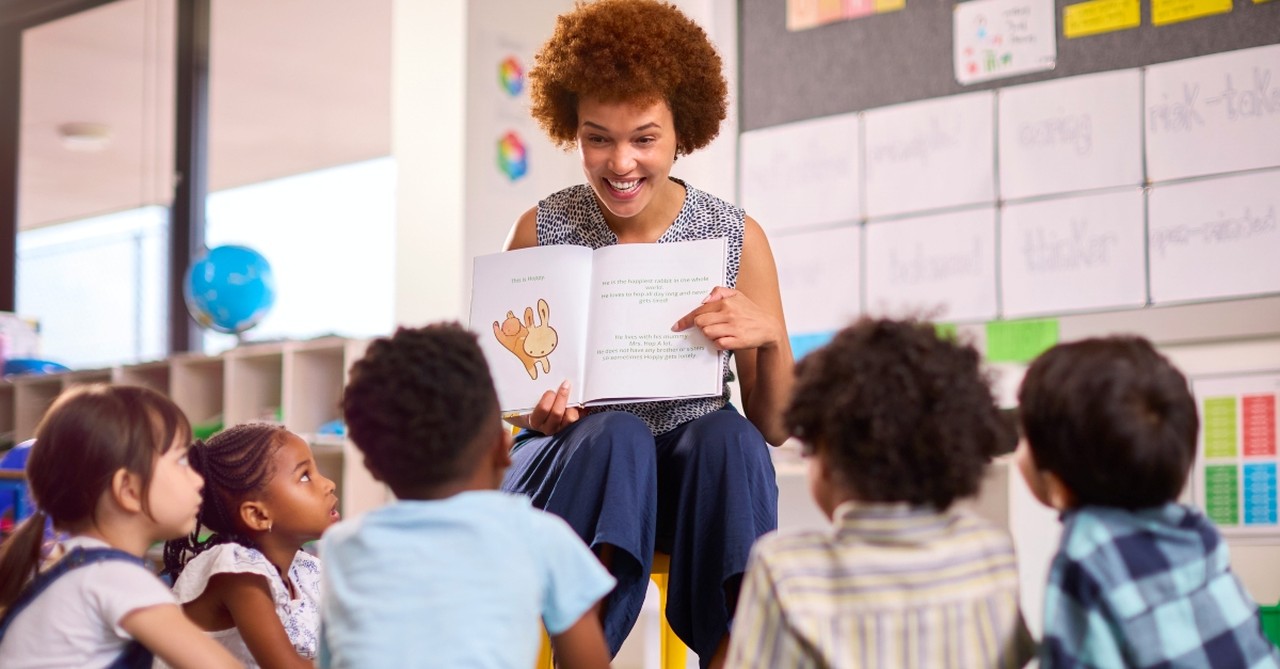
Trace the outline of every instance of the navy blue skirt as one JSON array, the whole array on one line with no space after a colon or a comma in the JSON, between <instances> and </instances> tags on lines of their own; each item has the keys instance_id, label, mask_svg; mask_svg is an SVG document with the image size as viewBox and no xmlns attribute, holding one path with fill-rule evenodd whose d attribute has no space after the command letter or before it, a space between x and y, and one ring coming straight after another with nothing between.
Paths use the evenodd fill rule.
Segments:
<instances>
[{"instance_id":1,"label":"navy blue skirt","mask_svg":"<svg viewBox=\"0 0 1280 669\"><path fill-rule=\"evenodd\" d=\"M777 483L768 447L759 431L730 405L655 437L638 417L624 412L592 413L552 437L528 430L518 434L502 490L529 495L535 506L562 517L597 554L604 544L615 546L610 570L619 583L606 600L604 630L612 653L616 654L637 620L645 596L654 550L671 555L666 617L676 634L697 654L704 667L728 630L751 546L758 537L777 528Z\"/></svg>"}]
</instances>

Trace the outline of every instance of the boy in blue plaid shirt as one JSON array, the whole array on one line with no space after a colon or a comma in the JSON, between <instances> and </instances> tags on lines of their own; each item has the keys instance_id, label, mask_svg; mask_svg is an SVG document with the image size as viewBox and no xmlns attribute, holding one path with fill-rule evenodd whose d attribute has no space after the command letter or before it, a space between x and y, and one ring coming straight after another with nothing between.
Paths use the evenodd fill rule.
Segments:
<instances>
[{"instance_id":1,"label":"boy in blue plaid shirt","mask_svg":"<svg viewBox=\"0 0 1280 669\"><path fill-rule=\"evenodd\" d=\"M1049 572L1040 660L1042 667L1280 667L1280 655L1263 634L1256 605L1230 569L1227 548L1216 528L1200 513L1176 502L1195 457L1199 417L1185 377L1144 338L1115 337L1060 344L1040 356L1029 368L1019 392L1020 418L1025 437L1017 456L1021 472L1039 501L1062 511L1063 537Z\"/></svg>"}]
</instances>

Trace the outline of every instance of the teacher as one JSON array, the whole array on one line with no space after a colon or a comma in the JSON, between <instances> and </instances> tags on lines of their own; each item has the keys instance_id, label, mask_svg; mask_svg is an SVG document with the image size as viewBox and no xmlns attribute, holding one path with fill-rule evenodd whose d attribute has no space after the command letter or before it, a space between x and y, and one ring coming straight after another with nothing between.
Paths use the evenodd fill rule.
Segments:
<instances>
[{"instance_id":1,"label":"teacher","mask_svg":"<svg viewBox=\"0 0 1280 669\"><path fill-rule=\"evenodd\" d=\"M710 397L581 408L567 405L568 384L545 394L530 414L510 420L519 427L503 489L531 496L534 505L565 518L619 581L603 605L604 630L615 655L640 614L655 549L671 556L666 616L674 631L698 654L702 668L722 665L733 612L752 543L777 526L777 485L767 443L779 444L787 437L780 417L793 380L793 360L785 326L774 260L764 231L743 210L670 175L675 160L712 142L727 111L727 90L720 57L701 28L672 5L654 0L598 0L559 16L553 36L540 48L529 76L532 115L556 145L578 151L586 182L552 194L517 219L505 249L569 243L594 248L615 244L676 242L714 238L728 239L727 285L715 288L700 306L672 325L675 332L695 327L735 359L744 415L729 404L731 372L725 355L723 393Z\"/></svg>"}]
</instances>

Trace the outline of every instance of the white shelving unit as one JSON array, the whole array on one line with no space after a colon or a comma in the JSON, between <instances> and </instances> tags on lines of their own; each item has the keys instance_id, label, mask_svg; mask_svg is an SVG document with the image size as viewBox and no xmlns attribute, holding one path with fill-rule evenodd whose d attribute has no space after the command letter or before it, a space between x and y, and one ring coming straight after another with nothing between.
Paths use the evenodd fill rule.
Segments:
<instances>
[{"instance_id":1,"label":"white shelving unit","mask_svg":"<svg viewBox=\"0 0 1280 669\"><path fill-rule=\"evenodd\" d=\"M390 497L388 490L369 475L355 446L341 436L320 434L321 425L342 417L340 403L350 365L362 356L368 341L331 337L310 340L245 345L216 356L178 354L169 359L107 369L14 377L0 382L0 432L12 432L15 442L32 437L43 414L61 392L76 385L101 382L145 386L169 395L194 425L206 424L220 418L225 426L250 421L279 421L311 444L321 471L337 483L343 517L350 517L384 504Z\"/></svg>"}]
</instances>

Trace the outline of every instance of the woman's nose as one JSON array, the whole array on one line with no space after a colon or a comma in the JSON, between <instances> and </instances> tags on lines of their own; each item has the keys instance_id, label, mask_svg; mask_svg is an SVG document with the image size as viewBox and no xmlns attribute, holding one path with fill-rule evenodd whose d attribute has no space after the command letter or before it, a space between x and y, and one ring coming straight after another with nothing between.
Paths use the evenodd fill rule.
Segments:
<instances>
[{"instance_id":1,"label":"woman's nose","mask_svg":"<svg viewBox=\"0 0 1280 669\"><path fill-rule=\"evenodd\" d=\"M608 166L611 171L618 175L624 175L632 171L635 165L635 157L630 147L623 143L619 143L611 153Z\"/></svg>"}]
</instances>

